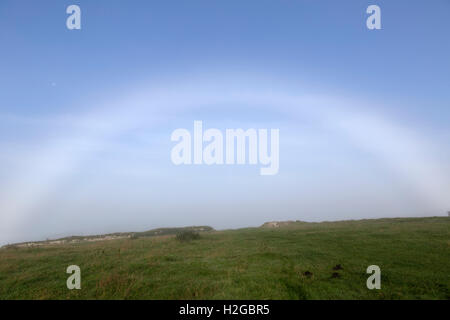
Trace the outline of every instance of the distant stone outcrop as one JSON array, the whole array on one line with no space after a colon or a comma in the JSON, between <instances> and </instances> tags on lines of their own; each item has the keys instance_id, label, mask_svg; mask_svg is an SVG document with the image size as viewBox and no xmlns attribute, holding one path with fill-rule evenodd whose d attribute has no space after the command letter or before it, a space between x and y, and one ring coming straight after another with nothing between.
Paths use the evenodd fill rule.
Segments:
<instances>
[{"instance_id":1,"label":"distant stone outcrop","mask_svg":"<svg viewBox=\"0 0 450 320\"><path fill-rule=\"evenodd\" d=\"M299 220L295 220L297 221L276 221L266 222L260 227L265 228L275 228L284 227L295 224L300 223L307 223Z\"/></svg>"}]
</instances>

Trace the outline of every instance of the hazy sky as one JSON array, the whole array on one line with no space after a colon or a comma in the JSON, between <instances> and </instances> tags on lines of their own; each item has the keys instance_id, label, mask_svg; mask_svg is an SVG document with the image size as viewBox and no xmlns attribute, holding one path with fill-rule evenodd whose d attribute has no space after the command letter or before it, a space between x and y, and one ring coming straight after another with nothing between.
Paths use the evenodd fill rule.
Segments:
<instances>
[{"instance_id":1,"label":"hazy sky","mask_svg":"<svg viewBox=\"0 0 450 320\"><path fill-rule=\"evenodd\" d=\"M450 208L450 23L450 2L446 0L424 1L227 0L103 1L39 1L1 0L0 8L0 244L70 235L143 230L165 226L210 225L217 229L256 226L271 220L301 220L314 221L384 217L444 215ZM175 166L171 161L171 133L178 128L193 130L193 120L202 120L204 128L276 128L280 130L280 170L275 176L259 176L259 165L224 166ZM382 30L368 30L366 9L372 3L381 7ZM81 7L81 30L68 30L66 9L71 3Z\"/></svg>"}]
</instances>

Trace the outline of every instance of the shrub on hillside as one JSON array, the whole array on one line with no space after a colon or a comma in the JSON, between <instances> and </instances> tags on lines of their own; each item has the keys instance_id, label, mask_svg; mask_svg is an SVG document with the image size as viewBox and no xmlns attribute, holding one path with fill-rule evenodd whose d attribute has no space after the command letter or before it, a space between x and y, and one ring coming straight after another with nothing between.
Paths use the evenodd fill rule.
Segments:
<instances>
[{"instance_id":1,"label":"shrub on hillside","mask_svg":"<svg viewBox=\"0 0 450 320\"><path fill-rule=\"evenodd\" d=\"M183 242L187 242L193 240L199 239L200 238L200 234L196 232L192 231L188 230L190 231L184 231L177 233L176 238L178 241Z\"/></svg>"}]
</instances>

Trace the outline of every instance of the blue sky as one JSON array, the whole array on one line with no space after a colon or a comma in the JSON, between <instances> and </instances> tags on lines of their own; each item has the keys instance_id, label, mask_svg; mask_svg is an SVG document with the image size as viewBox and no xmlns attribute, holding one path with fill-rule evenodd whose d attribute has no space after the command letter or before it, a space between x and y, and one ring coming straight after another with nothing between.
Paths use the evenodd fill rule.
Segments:
<instances>
[{"instance_id":1,"label":"blue sky","mask_svg":"<svg viewBox=\"0 0 450 320\"><path fill-rule=\"evenodd\" d=\"M450 30L448 1L302 1L298 0L230 1L13 1L3 0L0 5L0 243L38 239L66 235L149 229L154 227L205 224L218 228L256 226L268 220L294 219L313 221L398 216L441 215L450 209L450 151L448 146L450 138ZM171 132L178 128L192 129L193 120L203 120L205 126L219 128L280 128L280 173L272 177L260 177L255 166L175 166L170 162ZM72 4L80 5L82 13L82 30L67 30L65 9ZM382 30L367 30L366 9L372 3L381 7Z\"/></svg>"}]
</instances>

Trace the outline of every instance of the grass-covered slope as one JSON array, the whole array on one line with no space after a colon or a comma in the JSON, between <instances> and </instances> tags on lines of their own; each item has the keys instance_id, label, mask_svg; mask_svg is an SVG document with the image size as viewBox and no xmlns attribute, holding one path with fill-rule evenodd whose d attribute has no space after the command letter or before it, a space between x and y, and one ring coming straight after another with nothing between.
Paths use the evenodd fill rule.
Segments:
<instances>
[{"instance_id":1,"label":"grass-covered slope","mask_svg":"<svg viewBox=\"0 0 450 320\"><path fill-rule=\"evenodd\" d=\"M97 242L86 242L31 248L5 248L0 250L0 299L235 299L450 299L450 217L435 218L388 219L316 223L297 222L275 228L254 228L206 233L202 233L199 239L185 242L179 241L173 236L131 238ZM66 267L75 264L81 268L82 290L67 290L66 285ZM368 290L366 286L366 268L370 265L378 265L381 269L381 290ZM336 264L342 265L342 270L332 270Z\"/></svg>"}]
</instances>

